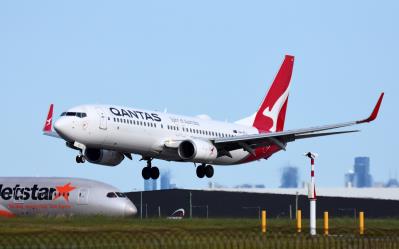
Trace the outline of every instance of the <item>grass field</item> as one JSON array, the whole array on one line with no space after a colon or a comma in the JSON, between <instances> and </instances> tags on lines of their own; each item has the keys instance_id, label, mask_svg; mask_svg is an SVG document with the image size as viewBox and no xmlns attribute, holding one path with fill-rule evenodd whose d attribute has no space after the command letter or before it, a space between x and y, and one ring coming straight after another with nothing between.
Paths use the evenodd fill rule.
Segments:
<instances>
[{"instance_id":1,"label":"grass field","mask_svg":"<svg viewBox=\"0 0 399 249\"><path fill-rule=\"evenodd\" d=\"M308 220L303 220L303 233L296 233L295 220L283 219L268 219L266 235L261 233L259 220L253 219L193 219L177 220L155 219L131 219L99 217L73 217L69 218L61 217L54 218L36 217L20 217L12 219L0 219L0 248L380 248L399 248L399 219L366 219L366 230L363 236L358 235L358 225L354 219L330 219L330 236L319 235L314 237L308 236ZM322 228L322 220L318 220L318 227ZM317 233L323 234L320 228Z\"/></svg>"}]
</instances>

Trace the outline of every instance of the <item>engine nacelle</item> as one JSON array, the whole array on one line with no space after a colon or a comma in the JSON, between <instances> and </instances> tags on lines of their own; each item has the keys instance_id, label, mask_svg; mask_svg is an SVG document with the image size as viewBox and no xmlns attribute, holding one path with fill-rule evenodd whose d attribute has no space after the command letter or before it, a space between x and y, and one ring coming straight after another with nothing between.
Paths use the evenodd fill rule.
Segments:
<instances>
[{"instance_id":1,"label":"engine nacelle","mask_svg":"<svg viewBox=\"0 0 399 249\"><path fill-rule=\"evenodd\" d=\"M121 163L121 162L124 158L124 156L122 153L115 151L103 149L97 149L87 148L85 151L85 157L88 161L92 163L97 164L108 166L115 166Z\"/></svg>"},{"instance_id":2,"label":"engine nacelle","mask_svg":"<svg viewBox=\"0 0 399 249\"><path fill-rule=\"evenodd\" d=\"M198 139L191 139L189 140L185 140L180 143L178 147L178 153L181 159L191 161L210 163L217 158L217 150L216 148L211 142Z\"/></svg>"}]
</instances>

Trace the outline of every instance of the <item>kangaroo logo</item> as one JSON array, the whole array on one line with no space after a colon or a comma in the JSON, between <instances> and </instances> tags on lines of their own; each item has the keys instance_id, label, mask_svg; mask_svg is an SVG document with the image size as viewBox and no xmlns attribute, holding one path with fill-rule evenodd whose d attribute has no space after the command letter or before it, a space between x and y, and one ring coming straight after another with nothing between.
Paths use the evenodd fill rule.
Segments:
<instances>
[{"instance_id":1,"label":"kangaroo logo","mask_svg":"<svg viewBox=\"0 0 399 249\"><path fill-rule=\"evenodd\" d=\"M271 119L273 124L272 123L272 128L271 126L270 131L276 131L277 121L277 119L282 107L283 107L284 103L288 96L289 92L289 88L287 88L283 94L279 97L272 107L268 106L266 107L262 113L263 115L264 116Z\"/></svg>"},{"instance_id":2,"label":"kangaroo logo","mask_svg":"<svg viewBox=\"0 0 399 249\"><path fill-rule=\"evenodd\" d=\"M50 118L46 120L46 126L47 126L51 125L52 117L50 117Z\"/></svg>"}]
</instances>

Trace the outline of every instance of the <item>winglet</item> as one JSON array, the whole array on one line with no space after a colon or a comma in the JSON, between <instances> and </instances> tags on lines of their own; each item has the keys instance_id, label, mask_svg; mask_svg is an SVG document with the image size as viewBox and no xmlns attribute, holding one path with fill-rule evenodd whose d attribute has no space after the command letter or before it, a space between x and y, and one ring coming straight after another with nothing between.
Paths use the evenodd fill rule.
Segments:
<instances>
[{"instance_id":1,"label":"winglet","mask_svg":"<svg viewBox=\"0 0 399 249\"><path fill-rule=\"evenodd\" d=\"M49 110L46 121L45 122L43 129L43 132L51 132L52 130L52 125L53 109L53 104L51 104L49 108Z\"/></svg>"},{"instance_id":2,"label":"winglet","mask_svg":"<svg viewBox=\"0 0 399 249\"><path fill-rule=\"evenodd\" d=\"M376 119L377 115L378 115L379 109L383 99L384 93L385 92L382 92L374 108L372 113L371 114L367 119L362 120L355 122L358 124L363 123L370 122Z\"/></svg>"}]
</instances>

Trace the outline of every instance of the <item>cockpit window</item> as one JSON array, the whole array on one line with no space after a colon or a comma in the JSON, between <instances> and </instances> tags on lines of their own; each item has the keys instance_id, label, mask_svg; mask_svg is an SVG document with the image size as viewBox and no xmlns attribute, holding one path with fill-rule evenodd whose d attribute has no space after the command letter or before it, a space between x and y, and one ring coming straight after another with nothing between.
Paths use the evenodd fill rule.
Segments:
<instances>
[{"instance_id":1,"label":"cockpit window","mask_svg":"<svg viewBox=\"0 0 399 249\"><path fill-rule=\"evenodd\" d=\"M109 194L108 192L106 196L109 198L115 198L118 196L113 192L109 192Z\"/></svg>"},{"instance_id":2,"label":"cockpit window","mask_svg":"<svg viewBox=\"0 0 399 249\"><path fill-rule=\"evenodd\" d=\"M118 197L125 198L127 197L124 193L118 192L116 192L116 194Z\"/></svg>"},{"instance_id":3,"label":"cockpit window","mask_svg":"<svg viewBox=\"0 0 399 249\"><path fill-rule=\"evenodd\" d=\"M75 116L81 118L87 117L87 114L82 112L64 112L60 115L63 116Z\"/></svg>"}]
</instances>

